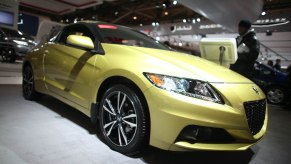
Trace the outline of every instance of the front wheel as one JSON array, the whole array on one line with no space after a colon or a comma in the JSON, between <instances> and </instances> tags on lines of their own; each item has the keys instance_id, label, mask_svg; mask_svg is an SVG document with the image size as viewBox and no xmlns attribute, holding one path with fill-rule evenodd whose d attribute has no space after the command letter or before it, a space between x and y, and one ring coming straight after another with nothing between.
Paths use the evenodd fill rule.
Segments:
<instances>
[{"instance_id":1,"label":"front wheel","mask_svg":"<svg viewBox=\"0 0 291 164\"><path fill-rule=\"evenodd\" d=\"M109 147L121 153L132 154L140 151L146 143L148 134L148 119L146 115L146 110L139 97L137 93L124 85L115 85L107 90L102 99L100 105L99 125L106 143Z\"/></svg>"}]
</instances>

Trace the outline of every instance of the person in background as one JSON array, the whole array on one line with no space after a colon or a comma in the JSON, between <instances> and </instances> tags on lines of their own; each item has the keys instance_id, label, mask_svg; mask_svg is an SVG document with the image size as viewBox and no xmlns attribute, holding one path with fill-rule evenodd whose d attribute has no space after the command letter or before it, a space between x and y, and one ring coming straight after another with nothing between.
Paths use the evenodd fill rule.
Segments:
<instances>
[{"instance_id":1,"label":"person in background","mask_svg":"<svg viewBox=\"0 0 291 164\"><path fill-rule=\"evenodd\" d=\"M272 60L268 60L267 64L268 66L273 67L274 65Z\"/></svg>"},{"instance_id":2,"label":"person in background","mask_svg":"<svg viewBox=\"0 0 291 164\"><path fill-rule=\"evenodd\" d=\"M246 77L250 77L253 74L255 61L257 60L260 50L260 44L258 40L257 39L255 31L251 29L251 22L247 20L241 20L238 25L239 36L236 38L237 42L238 50L237 48L238 54L238 58L235 64L231 65L230 69Z\"/></svg>"},{"instance_id":3,"label":"person in background","mask_svg":"<svg viewBox=\"0 0 291 164\"><path fill-rule=\"evenodd\" d=\"M280 71L281 69L281 60L280 59L276 59L276 64L275 62L274 68Z\"/></svg>"}]
</instances>

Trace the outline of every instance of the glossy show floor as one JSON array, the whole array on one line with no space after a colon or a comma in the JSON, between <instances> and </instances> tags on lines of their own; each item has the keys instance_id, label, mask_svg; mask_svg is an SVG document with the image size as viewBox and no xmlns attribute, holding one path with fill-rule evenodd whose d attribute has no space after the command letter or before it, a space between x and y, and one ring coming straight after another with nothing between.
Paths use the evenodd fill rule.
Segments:
<instances>
[{"instance_id":1,"label":"glossy show floor","mask_svg":"<svg viewBox=\"0 0 291 164\"><path fill-rule=\"evenodd\" d=\"M291 111L274 106L269 106L269 122L268 133L261 142L247 151L239 152L203 152L199 151L193 152L172 152L160 150L149 146L143 153L135 157L129 157L111 150L100 140L98 131L91 124L89 118L65 104L51 97L46 96L37 102L26 101L21 97L21 85L0 85L0 164L7 164L37 163L44 164L58 163L69 164L78 164L82 163L86 164L107 163L180 163L220 163L243 164L247 163L276 164L290 163L291 157L291 132L290 128L291 122Z\"/></svg>"}]
</instances>

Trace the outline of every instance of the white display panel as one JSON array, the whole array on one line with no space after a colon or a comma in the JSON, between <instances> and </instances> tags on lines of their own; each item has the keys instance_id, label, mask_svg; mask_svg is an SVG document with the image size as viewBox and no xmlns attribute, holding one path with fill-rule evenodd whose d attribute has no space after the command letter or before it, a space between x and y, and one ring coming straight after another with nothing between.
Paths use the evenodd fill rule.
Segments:
<instances>
[{"instance_id":1,"label":"white display panel","mask_svg":"<svg viewBox=\"0 0 291 164\"><path fill-rule=\"evenodd\" d=\"M230 65L228 64L233 64L236 62L237 58L237 49L236 40L233 38L203 38L200 42L200 47L201 57L203 58L219 64L221 64L227 67ZM222 56L221 55L221 48L225 49L225 50Z\"/></svg>"}]
</instances>

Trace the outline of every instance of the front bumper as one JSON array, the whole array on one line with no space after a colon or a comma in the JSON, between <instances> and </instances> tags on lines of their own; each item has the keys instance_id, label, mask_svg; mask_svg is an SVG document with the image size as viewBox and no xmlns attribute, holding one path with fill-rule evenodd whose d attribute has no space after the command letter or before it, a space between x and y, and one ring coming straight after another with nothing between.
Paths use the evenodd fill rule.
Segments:
<instances>
[{"instance_id":1,"label":"front bumper","mask_svg":"<svg viewBox=\"0 0 291 164\"><path fill-rule=\"evenodd\" d=\"M261 100L265 98L265 95L254 95L251 91L245 89L253 86L253 84L240 84L236 85L218 84L213 86L219 91L223 88L228 88L227 93L221 93L226 103L224 104L219 104L181 95L154 87L147 90L144 94L147 100L150 112L151 122L150 145L167 150L180 151L184 151L196 149L203 150L245 150L262 138L266 131L268 117L266 112L263 126L259 132L255 135L251 134L243 105L245 101ZM177 140L179 135L186 126L199 126L223 129L233 138L233 141L226 143L216 142L218 143L200 142L192 143L185 141ZM236 94L240 89L243 95ZM233 88L237 89L231 94ZM227 92L224 89L223 92Z\"/></svg>"}]
</instances>

